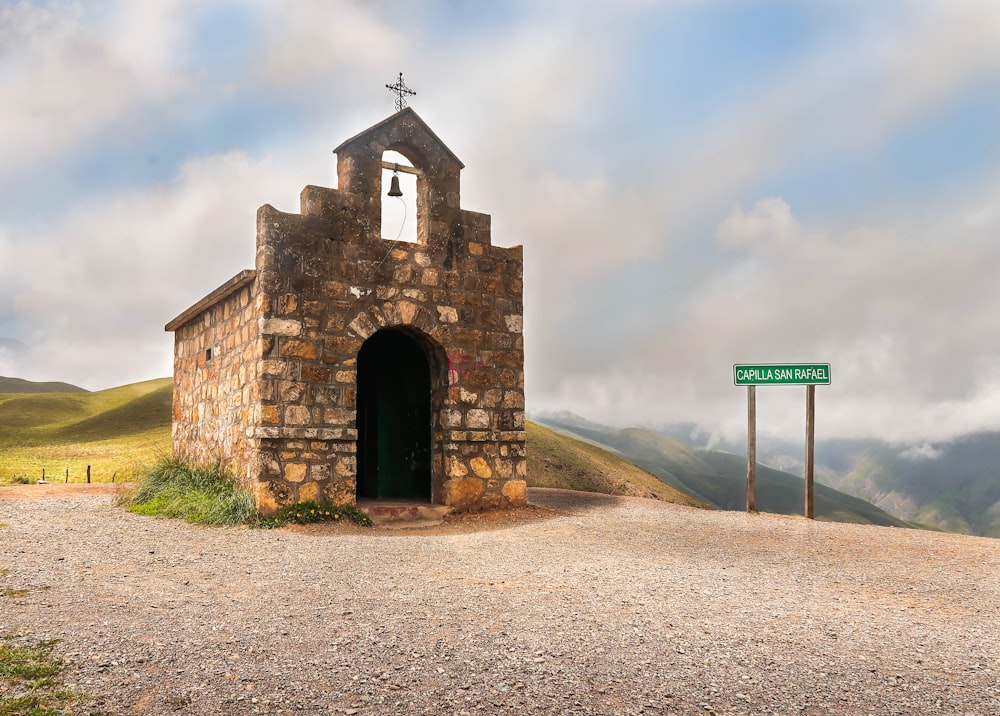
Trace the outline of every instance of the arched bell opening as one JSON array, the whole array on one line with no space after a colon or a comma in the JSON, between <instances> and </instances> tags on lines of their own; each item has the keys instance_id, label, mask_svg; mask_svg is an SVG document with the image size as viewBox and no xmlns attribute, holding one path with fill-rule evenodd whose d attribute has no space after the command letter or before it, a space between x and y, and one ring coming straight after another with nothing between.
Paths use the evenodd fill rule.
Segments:
<instances>
[{"instance_id":1,"label":"arched bell opening","mask_svg":"<svg viewBox=\"0 0 1000 716\"><path fill-rule=\"evenodd\" d=\"M439 493L443 463L440 457L440 439L436 417L442 403L440 347L424 334L404 327L379 330L364 342L358 354L357 413L357 499L400 499L432 502Z\"/></svg>"},{"instance_id":2,"label":"arched bell opening","mask_svg":"<svg viewBox=\"0 0 1000 716\"><path fill-rule=\"evenodd\" d=\"M381 195L381 239L416 243L418 239L417 227L418 223L418 177L412 163L405 155L393 150L387 150L382 154Z\"/></svg>"}]
</instances>

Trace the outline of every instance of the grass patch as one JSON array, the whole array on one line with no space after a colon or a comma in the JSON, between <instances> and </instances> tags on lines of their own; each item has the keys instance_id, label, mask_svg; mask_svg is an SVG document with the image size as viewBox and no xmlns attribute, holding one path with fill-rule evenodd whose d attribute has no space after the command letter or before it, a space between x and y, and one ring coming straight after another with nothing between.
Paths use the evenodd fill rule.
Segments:
<instances>
[{"instance_id":1,"label":"grass patch","mask_svg":"<svg viewBox=\"0 0 1000 716\"><path fill-rule=\"evenodd\" d=\"M130 512L159 517L180 518L190 523L216 526L254 524L259 520L253 496L239 485L233 476L217 465L211 468L194 468L172 458L163 458L143 476L134 491L123 498L122 503Z\"/></svg>"},{"instance_id":2,"label":"grass patch","mask_svg":"<svg viewBox=\"0 0 1000 716\"><path fill-rule=\"evenodd\" d=\"M52 716L69 712L68 708L75 696L62 686L58 678L64 668L63 661L52 654L56 641L47 641L32 645L15 645L11 636L0 637L0 716Z\"/></svg>"},{"instance_id":3,"label":"grass patch","mask_svg":"<svg viewBox=\"0 0 1000 716\"><path fill-rule=\"evenodd\" d=\"M64 482L68 468L70 483L86 482L87 465L91 466L92 482L130 481L138 479L159 457L170 453L172 379L166 378L123 386L93 393L6 394L0 391L0 485L16 482L27 476L32 483L40 479L44 468L48 482Z\"/></svg>"},{"instance_id":4,"label":"grass patch","mask_svg":"<svg viewBox=\"0 0 1000 716\"><path fill-rule=\"evenodd\" d=\"M372 520L368 514L352 505L334 505L330 503L319 503L308 501L284 508L268 518L260 520L259 526L266 528L282 527L291 524L309 524L327 522L350 522L363 526L373 526Z\"/></svg>"},{"instance_id":5,"label":"grass patch","mask_svg":"<svg viewBox=\"0 0 1000 716\"><path fill-rule=\"evenodd\" d=\"M294 524L307 524L323 522L350 522L364 526L373 525L370 516L353 505L335 505L328 503L305 502L285 508L265 519L257 513L252 494L241 487L233 476L217 465L211 468L194 468L172 458L164 458L146 474L131 493L123 497L120 504L133 513L157 517L180 518L190 523L218 526L248 525L253 527L274 528Z\"/></svg>"}]
</instances>

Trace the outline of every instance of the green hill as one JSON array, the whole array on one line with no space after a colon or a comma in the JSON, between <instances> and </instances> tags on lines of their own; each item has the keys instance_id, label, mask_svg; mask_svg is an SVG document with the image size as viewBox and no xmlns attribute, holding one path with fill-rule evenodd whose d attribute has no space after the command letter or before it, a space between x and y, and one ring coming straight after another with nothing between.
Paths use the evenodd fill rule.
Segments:
<instances>
[{"instance_id":1,"label":"green hill","mask_svg":"<svg viewBox=\"0 0 1000 716\"><path fill-rule=\"evenodd\" d=\"M95 481L132 478L142 467L170 451L172 380L167 378L128 385L98 392L0 394L0 485L19 476L37 480L45 469L48 480L63 480L68 467L72 483L85 480L88 463ZM652 498L701 508L708 505L676 489L604 448L528 423L529 485Z\"/></svg>"},{"instance_id":2,"label":"green hill","mask_svg":"<svg viewBox=\"0 0 1000 716\"><path fill-rule=\"evenodd\" d=\"M35 382L16 378L0 376L0 394L15 393L72 393L89 392L84 389L71 384L60 382Z\"/></svg>"},{"instance_id":3,"label":"green hill","mask_svg":"<svg viewBox=\"0 0 1000 716\"><path fill-rule=\"evenodd\" d=\"M697 507L709 507L706 503L662 481L655 476L620 457L607 449L564 434L560 434L535 423L528 422L528 463L527 482L530 487L545 487L596 492L613 495L643 497Z\"/></svg>"},{"instance_id":4,"label":"green hill","mask_svg":"<svg viewBox=\"0 0 1000 716\"><path fill-rule=\"evenodd\" d=\"M72 392L34 392L0 393L0 483L10 482L16 478L40 479L43 468L48 479L64 479L68 468L70 481L78 482L86 480L86 466L91 465L93 481L130 479L148 463L170 450L172 378L147 381L91 393L77 389Z\"/></svg>"},{"instance_id":5,"label":"green hill","mask_svg":"<svg viewBox=\"0 0 1000 716\"><path fill-rule=\"evenodd\" d=\"M666 483L694 496L719 509L743 510L746 504L746 457L735 454L695 448L678 440L647 430L635 428L617 430L567 416L544 418L544 424L567 431L614 449L626 459L653 474ZM815 484L815 516L821 520L906 527L910 525L865 501L824 485ZM803 514L803 482L801 478L758 464L756 483L756 505L761 511L783 514Z\"/></svg>"}]
</instances>

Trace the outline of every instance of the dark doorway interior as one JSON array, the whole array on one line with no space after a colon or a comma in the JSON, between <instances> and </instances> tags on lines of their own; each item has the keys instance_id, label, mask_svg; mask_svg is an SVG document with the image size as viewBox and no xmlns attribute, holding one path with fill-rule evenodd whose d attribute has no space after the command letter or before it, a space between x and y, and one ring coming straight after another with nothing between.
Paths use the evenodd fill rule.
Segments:
<instances>
[{"instance_id":1,"label":"dark doorway interior","mask_svg":"<svg viewBox=\"0 0 1000 716\"><path fill-rule=\"evenodd\" d=\"M422 347L414 338L399 330L382 330L370 337L363 345L358 356L357 403L358 457L357 496L361 498L392 499L424 499L429 501L431 497L431 387L429 363Z\"/></svg>"}]
</instances>

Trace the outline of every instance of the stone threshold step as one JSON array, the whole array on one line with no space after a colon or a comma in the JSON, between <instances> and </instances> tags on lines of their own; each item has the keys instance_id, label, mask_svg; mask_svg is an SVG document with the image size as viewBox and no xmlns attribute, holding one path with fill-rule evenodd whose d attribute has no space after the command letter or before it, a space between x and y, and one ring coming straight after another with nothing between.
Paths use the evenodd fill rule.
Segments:
<instances>
[{"instance_id":1,"label":"stone threshold step","mask_svg":"<svg viewBox=\"0 0 1000 716\"><path fill-rule=\"evenodd\" d=\"M407 528L436 526L442 524L444 516L452 512L452 507L423 502L396 500L363 500L357 501L357 507L370 515L373 522L376 526L391 528Z\"/></svg>"}]
</instances>

